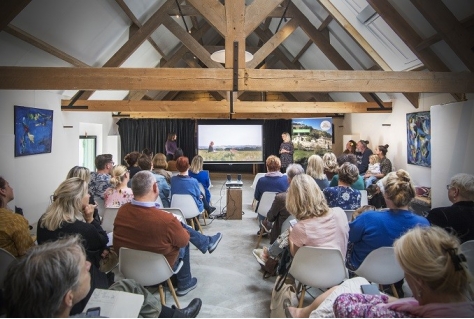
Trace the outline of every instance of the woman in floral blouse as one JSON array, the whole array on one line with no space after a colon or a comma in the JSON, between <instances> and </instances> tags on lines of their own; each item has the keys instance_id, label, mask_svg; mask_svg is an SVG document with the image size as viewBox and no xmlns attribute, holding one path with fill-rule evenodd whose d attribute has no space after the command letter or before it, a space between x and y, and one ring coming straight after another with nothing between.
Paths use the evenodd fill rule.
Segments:
<instances>
[{"instance_id":1,"label":"woman in floral blouse","mask_svg":"<svg viewBox=\"0 0 474 319\"><path fill-rule=\"evenodd\" d=\"M132 189L126 186L130 178L129 175L130 174L126 167L121 165L117 165L119 166L114 167L110 181L113 186L109 188L104 192L105 208L119 208L124 204L130 202L133 198L133 194Z\"/></svg>"},{"instance_id":2,"label":"woman in floral blouse","mask_svg":"<svg viewBox=\"0 0 474 319\"><path fill-rule=\"evenodd\" d=\"M361 206L361 196L360 191L351 187L351 186L359 177L359 173L357 167L353 164L346 162L339 167L338 182L338 186L332 187L328 187L323 190L324 195L327 201L329 207L339 207L345 210L355 210Z\"/></svg>"}]
</instances>

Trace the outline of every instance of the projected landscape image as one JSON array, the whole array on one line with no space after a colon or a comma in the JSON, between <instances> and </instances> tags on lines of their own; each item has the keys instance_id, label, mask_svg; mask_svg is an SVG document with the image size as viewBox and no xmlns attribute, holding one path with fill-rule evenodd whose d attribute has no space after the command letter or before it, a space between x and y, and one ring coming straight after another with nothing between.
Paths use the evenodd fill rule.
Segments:
<instances>
[{"instance_id":1,"label":"projected landscape image","mask_svg":"<svg viewBox=\"0 0 474 319\"><path fill-rule=\"evenodd\" d=\"M262 139L262 130L260 125L199 125L198 132L198 154L202 156L205 162L260 162L263 160Z\"/></svg>"},{"instance_id":2,"label":"projected landscape image","mask_svg":"<svg viewBox=\"0 0 474 319\"><path fill-rule=\"evenodd\" d=\"M332 150L332 118L311 118L307 119L292 119L292 140L294 147L294 152L293 156L296 163L304 163L308 157L314 154L322 156L327 152Z\"/></svg>"}]
</instances>

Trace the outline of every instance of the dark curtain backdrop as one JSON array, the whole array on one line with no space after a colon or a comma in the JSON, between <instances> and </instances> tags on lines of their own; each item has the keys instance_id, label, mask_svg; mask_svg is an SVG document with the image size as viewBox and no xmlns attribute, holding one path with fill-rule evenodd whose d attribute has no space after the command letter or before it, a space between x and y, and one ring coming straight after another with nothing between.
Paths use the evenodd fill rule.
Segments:
<instances>
[{"instance_id":1,"label":"dark curtain backdrop","mask_svg":"<svg viewBox=\"0 0 474 319\"><path fill-rule=\"evenodd\" d=\"M195 120L173 119L130 119L124 118L117 122L121 139L121 147L122 157L133 151L141 151L145 148L149 148L155 153L165 153L165 144L168 132L176 132L178 146L182 148L185 155L191 159L194 157L196 148L195 131ZM279 147L282 141L281 136L283 132L291 132L291 120L265 120L263 124L264 161L270 155L274 155L278 156ZM263 164L259 171L265 171Z\"/></svg>"},{"instance_id":2,"label":"dark curtain backdrop","mask_svg":"<svg viewBox=\"0 0 474 319\"><path fill-rule=\"evenodd\" d=\"M119 120L116 125L120 126L118 130L121 138L121 147L122 159L127 154L133 151L137 151L141 152L144 148L148 148L154 152L154 154L159 153L165 154L165 143L169 132L175 132L177 135L177 144L183 151L185 155L191 159L195 154L195 121L183 119L128 119L124 118Z\"/></svg>"}]
</instances>

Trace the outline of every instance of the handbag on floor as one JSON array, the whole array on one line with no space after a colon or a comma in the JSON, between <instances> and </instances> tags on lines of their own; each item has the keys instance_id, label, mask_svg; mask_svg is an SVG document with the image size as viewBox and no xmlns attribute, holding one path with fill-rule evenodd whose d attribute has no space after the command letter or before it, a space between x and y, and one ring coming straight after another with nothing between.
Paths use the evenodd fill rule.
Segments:
<instances>
[{"instance_id":1,"label":"handbag on floor","mask_svg":"<svg viewBox=\"0 0 474 319\"><path fill-rule=\"evenodd\" d=\"M285 313L284 302L287 298L290 302L291 306L298 306L298 301L296 293L296 289L293 283L288 283L285 276L278 276L273 289L272 294L270 306L270 318L284 318L286 317Z\"/></svg>"},{"instance_id":2,"label":"handbag on floor","mask_svg":"<svg viewBox=\"0 0 474 319\"><path fill-rule=\"evenodd\" d=\"M263 272L263 278L266 279L273 276L276 276L276 274L279 262L279 258L277 258L269 257L265 263L265 265L262 265Z\"/></svg>"}]
</instances>

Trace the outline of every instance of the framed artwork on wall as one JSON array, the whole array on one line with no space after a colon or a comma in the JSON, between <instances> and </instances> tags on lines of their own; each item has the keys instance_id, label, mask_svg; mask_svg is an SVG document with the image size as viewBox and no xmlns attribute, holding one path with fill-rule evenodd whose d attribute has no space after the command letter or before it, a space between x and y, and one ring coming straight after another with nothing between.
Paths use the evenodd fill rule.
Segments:
<instances>
[{"instance_id":1,"label":"framed artwork on wall","mask_svg":"<svg viewBox=\"0 0 474 319\"><path fill-rule=\"evenodd\" d=\"M53 118L53 111L51 110L14 105L14 112L15 148L15 157L46 153L51 153Z\"/></svg>"},{"instance_id":2,"label":"framed artwork on wall","mask_svg":"<svg viewBox=\"0 0 474 319\"><path fill-rule=\"evenodd\" d=\"M431 167L431 125L430 112L418 112L416 113L409 113L406 115L407 127L407 163L409 164L418 165L426 167Z\"/></svg>"}]
</instances>

